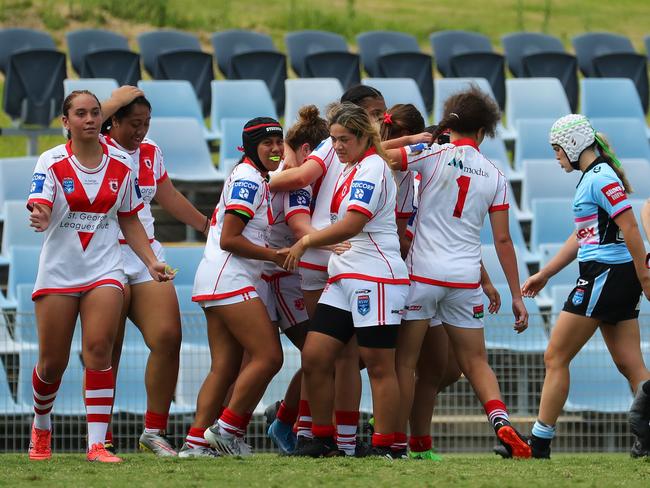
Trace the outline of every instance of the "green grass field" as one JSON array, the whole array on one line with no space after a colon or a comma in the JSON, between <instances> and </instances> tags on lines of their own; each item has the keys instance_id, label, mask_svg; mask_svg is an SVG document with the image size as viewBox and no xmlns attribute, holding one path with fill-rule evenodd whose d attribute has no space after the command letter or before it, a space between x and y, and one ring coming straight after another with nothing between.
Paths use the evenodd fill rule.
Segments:
<instances>
[{"instance_id":1,"label":"green grass field","mask_svg":"<svg viewBox=\"0 0 650 488\"><path fill-rule=\"evenodd\" d=\"M180 486L191 487L196 486L285 488L294 486L309 487L405 486L466 487L532 488L537 487L650 487L650 459L634 460L625 455L559 455L550 461L507 461L485 455L447 455L442 463L418 461L389 461L381 459L330 459L310 460L287 458L271 455L258 455L246 460L228 458L207 460L166 460L143 454L124 455L125 462L120 465L99 465L87 463L81 455L55 455L52 461L38 463L28 462L26 454L5 454L0 457L2 468L0 486L42 486L119 487L122 483L135 487Z\"/></svg>"}]
</instances>

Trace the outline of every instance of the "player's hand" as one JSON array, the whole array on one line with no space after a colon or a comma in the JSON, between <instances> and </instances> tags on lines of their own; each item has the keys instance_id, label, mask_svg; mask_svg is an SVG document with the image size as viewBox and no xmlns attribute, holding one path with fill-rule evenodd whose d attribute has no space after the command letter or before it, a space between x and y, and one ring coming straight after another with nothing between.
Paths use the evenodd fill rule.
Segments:
<instances>
[{"instance_id":1,"label":"player's hand","mask_svg":"<svg viewBox=\"0 0 650 488\"><path fill-rule=\"evenodd\" d=\"M523 297L533 298L544 288L548 280L548 278L540 272L538 272L532 276L527 279L522 286L521 290Z\"/></svg>"},{"instance_id":2,"label":"player's hand","mask_svg":"<svg viewBox=\"0 0 650 488\"><path fill-rule=\"evenodd\" d=\"M529 316L525 306L521 298L513 299L512 306L512 310L515 318L515 322L514 329L517 333L523 332L528 326L528 320Z\"/></svg>"},{"instance_id":3,"label":"player's hand","mask_svg":"<svg viewBox=\"0 0 650 488\"><path fill-rule=\"evenodd\" d=\"M650 301L650 273L646 271L646 276L641 280L642 290L643 288L643 293L648 301L649 299Z\"/></svg>"},{"instance_id":4,"label":"player's hand","mask_svg":"<svg viewBox=\"0 0 650 488\"><path fill-rule=\"evenodd\" d=\"M178 269L172 269L172 267L165 263L160 261L156 261L148 267L149 272L153 279L158 282L163 282L168 281L174 279Z\"/></svg>"},{"instance_id":5,"label":"player's hand","mask_svg":"<svg viewBox=\"0 0 650 488\"><path fill-rule=\"evenodd\" d=\"M345 241L331 246L332 253L333 252L338 255L340 255L352 248L351 247L351 243L349 241Z\"/></svg>"},{"instance_id":6,"label":"player's hand","mask_svg":"<svg viewBox=\"0 0 650 488\"><path fill-rule=\"evenodd\" d=\"M276 250L272 260L276 265L285 269L285 263L288 254L289 248L282 248Z\"/></svg>"},{"instance_id":7,"label":"player's hand","mask_svg":"<svg viewBox=\"0 0 650 488\"><path fill-rule=\"evenodd\" d=\"M430 144L434 142L432 133L427 132L423 132L421 133L408 136L409 145L415 144L422 143Z\"/></svg>"},{"instance_id":8,"label":"player's hand","mask_svg":"<svg viewBox=\"0 0 650 488\"><path fill-rule=\"evenodd\" d=\"M135 86L128 85L124 85L114 90L111 94L111 98L120 106L124 106L129 104L136 98L141 96L145 96L144 92L139 88Z\"/></svg>"},{"instance_id":9,"label":"player's hand","mask_svg":"<svg viewBox=\"0 0 650 488\"><path fill-rule=\"evenodd\" d=\"M489 314L495 314L499 311L501 304L500 294L499 293L492 283L489 283L482 286L483 291L489 301L488 310Z\"/></svg>"},{"instance_id":10,"label":"player's hand","mask_svg":"<svg viewBox=\"0 0 650 488\"><path fill-rule=\"evenodd\" d=\"M43 232L49 227L51 211L46 207L41 204L35 203L33 206L32 211L29 218L30 222L30 227L34 228L36 232Z\"/></svg>"},{"instance_id":11,"label":"player's hand","mask_svg":"<svg viewBox=\"0 0 650 488\"><path fill-rule=\"evenodd\" d=\"M289 271L293 271L297 269L301 258L305 254L306 248L303 244L303 240L299 239L291 248L286 249L286 259L284 263L283 268Z\"/></svg>"}]
</instances>

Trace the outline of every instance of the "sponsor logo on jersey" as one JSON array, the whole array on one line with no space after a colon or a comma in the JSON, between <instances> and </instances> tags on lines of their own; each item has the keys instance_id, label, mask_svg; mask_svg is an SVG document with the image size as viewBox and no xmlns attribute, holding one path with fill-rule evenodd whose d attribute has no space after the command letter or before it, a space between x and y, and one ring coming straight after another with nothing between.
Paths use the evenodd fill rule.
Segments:
<instances>
[{"instance_id":1,"label":"sponsor logo on jersey","mask_svg":"<svg viewBox=\"0 0 650 488\"><path fill-rule=\"evenodd\" d=\"M338 218L337 214L331 213L330 214L330 223L333 224L337 222Z\"/></svg>"},{"instance_id":2,"label":"sponsor logo on jersey","mask_svg":"<svg viewBox=\"0 0 650 488\"><path fill-rule=\"evenodd\" d=\"M592 237L596 237L596 230L595 226L589 226L591 227L587 227L577 230L576 233L578 240L583 240Z\"/></svg>"},{"instance_id":3,"label":"sponsor logo on jersey","mask_svg":"<svg viewBox=\"0 0 650 488\"><path fill-rule=\"evenodd\" d=\"M601 168L599 164L598 166L596 166L593 170L594 173L599 173L601 170Z\"/></svg>"},{"instance_id":4,"label":"sponsor logo on jersey","mask_svg":"<svg viewBox=\"0 0 650 488\"><path fill-rule=\"evenodd\" d=\"M119 181L115 178L109 178L108 182L109 188L113 193L117 193L119 187L118 182Z\"/></svg>"},{"instance_id":5,"label":"sponsor logo on jersey","mask_svg":"<svg viewBox=\"0 0 650 488\"><path fill-rule=\"evenodd\" d=\"M484 317L484 305L482 304L477 306L473 306L473 318L480 319Z\"/></svg>"},{"instance_id":6,"label":"sponsor logo on jersey","mask_svg":"<svg viewBox=\"0 0 650 488\"><path fill-rule=\"evenodd\" d=\"M260 186L256 183L248 180L239 180L234 182L231 195L231 198L246 201L251 204L254 202L256 194Z\"/></svg>"},{"instance_id":7,"label":"sponsor logo on jersey","mask_svg":"<svg viewBox=\"0 0 650 488\"><path fill-rule=\"evenodd\" d=\"M359 313L364 316L370 311L370 299L369 295L359 295L357 298L357 308Z\"/></svg>"},{"instance_id":8,"label":"sponsor logo on jersey","mask_svg":"<svg viewBox=\"0 0 650 488\"><path fill-rule=\"evenodd\" d=\"M408 311L419 311L423 308L422 307L421 305L411 305L407 307L406 307Z\"/></svg>"},{"instance_id":9,"label":"sponsor logo on jersey","mask_svg":"<svg viewBox=\"0 0 650 488\"><path fill-rule=\"evenodd\" d=\"M574 294L572 298L572 303L574 306L578 306L583 303L585 292L585 290L581 288L577 288L574 293Z\"/></svg>"},{"instance_id":10,"label":"sponsor logo on jersey","mask_svg":"<svg viewBox=\"0 0 650 488\"><path fill-rule=\"evenodd\" d=\"M144 161L145 166L149 169L153 168L152 167L152 162L150 158L145 158Z\"/></svg>"},{"instance_id":11,"label":"sponsor logo on jersey","mask_svg":"<svg viewBox=\"0 0 650 488\"><path fill-rule=\"evenodd\" d=\"M622 201L626 199L625 191L621 184L617 182L605 186L601 190L611 205L613 206Z\"/></svg>"},{"instance_id":12,"label":"sponsor logo on jersey","mask_svg":"<svg viewBox=\"0 0 650 488\"><path fill-rule=\"evenodd\" d=\"M461 170L464 168L463 164L461 160L458 160L454 157L448 164L448 166L452 166L460 168Z\"/></svg>"},{"instance_id":13,"label":"sponsor logo on jersey","mask_svg":"<svg viewBox=\"0 0 650 488\"><path fill-rule=\"evenodd\" d=\"M464 173L467 173L479 176L487 177L489 176L487 172L480 168L479 169L475 169L467 166L463 166L465 167L462 167Z\"/></svg>"},{"instance_id":14,"label":"sponsor logo on jersey","mask_svg":"<svg viewBox=\"0 0 650 488\"><path fill-rule=\"evenodd\" d=\"M294 307L295 309L300 311L304 310L305 307L303 298L298 298L294 300Z\"/></svg>"},{"instance_id":15,"label":"sponsor logo on jersey","mask_svg":"<svg viewBox=\"0 0 650 488\"><path fill-rule=\"evenodd\" d=\"M358 295L359 294L367 294L371 293L371 290L367 289L358 289L357 291L356 289L354 293Z\"/></svg>"},{"instance_id":16,"label":"sponsor logo on jersey","mask_svg":"<svg viewBox=\"0 0 650 488\"><path fill-rule=\"evenodd\" d=\"M140 190L138 177L137 179L136 177L134 184L136 194L138 198L142 198L142 194Z\"/></svg>"},{"instance_id":17,"label":"sponsor logo on jersey","mask_svg":"<svg viewBox=\"0 0 650 488\"><path fill-rule=\"evenodd\" d=\"M577 286L587 286L589 283L589 281L581 278L580 277L577 281Z\"/></svg>"},{"instance_id":18,"label":"sponsor logo on jersey","mask_svg":"<svg viewBox=\"0 0 650 488\"><path fill-rule=\"evenodd\" d=\"M391 310L391 314L403 315L405 312L405 310L404 309L400 309L398 310Z\"/></svg>"},{"instance_id":19,"label":"sponsor logo on jersey","mask_svg":"<svg viewBox=\"0 0 650 488\"><path fill-rule=\"evenodd\" d=\"M295 206L305 207L310 205L310 195L308 191L303 189L298 190L290 192L289 197L289 203L290 207L297 207Z\"/></svg>"},{"instance_id":20,"label":"sponsor logo on jersey","mask_svg":"<svg viewBox=\"0 0 650 488\"><path fill-rule=\"evenodd\" d=\"M372 197L375 187L373 183L365 181L360 180L358 181L354 181L351 186L351 195L350 200L355 200L363 202L367 204L369 203Z\"/></svg>"},{"instance_id":21,"label":"sponsor logo on jersey","mask_svg":"<svg viewBox=\"0 0 650 488\"><path fill-rule=\"evenodd\" d=\"M30 194L37 193L41 193L43 190L44 184L46 177L46 175L42 173L34 173L33 175L32 182L30 188Z\"/></svg>"},{"instance_id":22,"label":"sponsor logo on jersey","mask_svg":"<svg viewBox=\"0 0 650 488\"><path fill-rule=\"evenodd\" d=\"M411 154L417 154L423 151L428 147L425 143L419 143L417 144L411 145L409 146L409 150Z\"/></svg>"},{"instance_id":23,"label":"sponsor logo on jersey","mask_svg":"<svg viewBox=\"0 0 650 488\"><path fill-rule=\"evenodd\" d=\"M74 182L73 178L69 177L64 177L62 182L62 186L64 191L66 194L70 194L74 192Z\"/></svg>"}]
</instances>

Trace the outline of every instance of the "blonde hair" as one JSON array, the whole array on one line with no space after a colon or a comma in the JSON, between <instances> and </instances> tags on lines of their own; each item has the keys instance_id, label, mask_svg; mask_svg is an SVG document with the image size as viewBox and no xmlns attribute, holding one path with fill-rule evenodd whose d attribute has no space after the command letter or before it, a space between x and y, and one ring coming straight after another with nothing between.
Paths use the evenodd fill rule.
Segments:
<instances>
[{"instance_id":1,"label":"blonde hair","mask_svg":"<svg viewBox=\"0 0 650 488\"><path fill-rule=\"evenodd\" d=\"M596 142L593 144L596 146L597 150L600 155L614 171L623 184L626 193L633 193L633 188L628 179L622 166L618 163L618 159L615 160L616 156L613 149L606 136L602 133L596 132L595 136Z\"/></svg>"},{"instance_id":2,"label":"blonde hair","mask_svg":"<svg viewBox=\"0 0 650 488\"><path fill-rule=\"evenodd\" d=\"M329 107L328 114L328 120L331 127L334 123L342 126L352 133L358 139L364 137L368 137L368 149L372 147L385 162L389 161L389 157L383 149L381 145L381 139L376 124L373 124L365 110L361 107L348 102L334 104Z\"/></svg>"}]
</instances>

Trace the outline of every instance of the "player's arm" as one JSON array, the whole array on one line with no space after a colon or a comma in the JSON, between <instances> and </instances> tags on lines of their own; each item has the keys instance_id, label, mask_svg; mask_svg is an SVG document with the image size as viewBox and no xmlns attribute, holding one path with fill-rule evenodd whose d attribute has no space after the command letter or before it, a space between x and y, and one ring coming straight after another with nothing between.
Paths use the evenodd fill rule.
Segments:
<instances>
[{"instance_id":1,"label":"player's arm","mask_svg":"<svg viewBox=\"0 0 650 488\"><path fill-rule=\"evenodd\" d=\"M131 248L147 267L152 277L157 281L166 281L174 278L175 272L171 271L165 263L158 261L152 249L146 232L139 219L136 211L129 213L118 212L118 220L120 228L128 244Z\"/></svg>"},{"instance_id":2,"label":"player's arm","mask_svg":"<svg viewBox=\"0 0 650 488\"><path fill-rule=\"evenodd\" d=\"M528 278L522 287L522 292L525 297L535 297L545 286L549 279L575 260L579 249L579 244L574 231L568 238L558 252L539 272Z\"/></svg>"},{"instance_id":3,"label":"player's arm","mask_svg":"<svg viewBox=\"0 0 650 488\"><path fill-rule=\"evenodd\" d=\"M253 217L242 210L227 210L225 214L220 239L220 245L221 249L244 258L251 259L274 262L280 266L284 263L284 257L280 257L275 249L268 248L254 244L242 234L248 222Z\"/></svg>"},{"instance_id":4,"label":"player's arm","mask_svg":"<svg viewBox=\"0 0 650 488\"><path fill-rule=\"evenodd\" d=\"M650 199L647 199L644 204L641 211L641 218L643 227L645 232L646 237L650 242Z\"/></svg>"},{"instance_id":5,"label":"player's arm","mask_svg":"<svg viewBox=\"0 0 650 488\"><path fill-rule=\"evenodd\" d=\"M285 251L286 256L285 269L292 270L296 269L301 257L308 248L318 248L343 242L359 234L369 220L368 216L356 210L350 210L345 213L343 219L324 229L305 235L299 240L289 249Z\"/></svg>"},{"instance_id":6,"label":"player's arm","mask_svg":"<svg viewBox=\"0 0 650 488\"><path fill-rule=\"evenodd\" d=\"M309 158L299 167L288 169L272 176L269 186L272 192L283 192L297 190L313 183L324 174L324 168L317 160Z\"/></svg>"},{"instance_id":7,"label":"player's arm","mask_svg":"<svg viewBox=\"0 0 650 488\"><path fill-rule=\"evenodd\" d=\"M489 313L493 314L498 313L501 304L500 295L497 289L495 288L483 263L481 259L480 267L481 269L481 279L480 283L484 293L490 302L488 308Z\"/></svg>"},{"instance_id":8,"label":"player's arm","mask_svg":"<svg viewBox=\"0 0 650 488\"><path fill-rule=\"evenodd\" d=\"M161 207L179 221L194 228L196 230L205 234L209 228L210 218L204 215L195 208L189 200L176 189L169 178L165 178L164 180L158 183L155 196L156 201L161 205Z\"/></svg>"},{"instance_id":9,"label":"player's arm","mask_svg":"<svg viewBox=\"0 0 650 488\"><path fill-rule=\"evenodd\" d=\"M103 122L107 120L122 107L129 104L137 97L145 95L143 91L137 87L128 85L120 87L113 91L110 98L102 102L101 101L102 119Z\"/></svg>"},{"instance_id":10,"label":"player's arm","mask_svg":"<svg viewBox=\"0 0 650 488\"><path fill-rule=\"evenodd\" d=\"M398 138L382 141L381 145L384 150L397 149L406 146L414 144L422 143L431 144L433 141L433 137L431 133L427 132L423 132L419 134L409 135Z\"/></svg>"},{"instance_id":11,"label":"player's arm","mask_svg":"<svg viewBox=\"0 0 650 488\"><path fill-rule=\"evenodd\" d=\"M300 212L301 213L296 213L287 218L287 224L292 232L296 239L301 239L305 235L316 232L316 230L311 224L311 217L308 213Z\"/></svg>"},{"instance_id":12,"label":"player's arm","mask_svg":"<svg viewBox=\"0 0 650 488\"><path fill-rule=\"evenodd\" d=\"M643 288L644 293L650 300L650 275L646 261L646 252L633 211L632 212L631 208L620 213L614 217L614 221L618 226L624 236L626 245L632 257L637 276Z\"/></svg>"}]
</instances>

